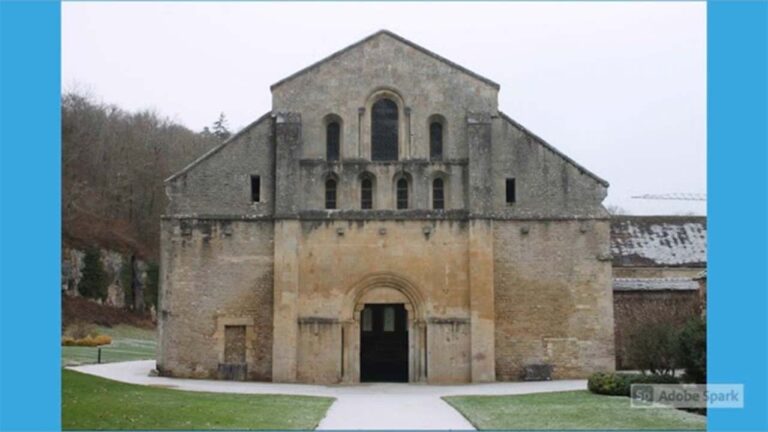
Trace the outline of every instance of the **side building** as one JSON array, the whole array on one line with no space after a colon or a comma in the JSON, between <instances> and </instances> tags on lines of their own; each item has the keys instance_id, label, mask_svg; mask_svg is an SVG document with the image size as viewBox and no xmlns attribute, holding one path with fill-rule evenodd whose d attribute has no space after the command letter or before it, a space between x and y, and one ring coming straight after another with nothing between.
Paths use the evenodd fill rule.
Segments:
<instances>
[{"instance_id":1,"label":"side building","mask_svg":"<svg viewBox=\"0 0 768 432\"><path fill-rule=\"evenodd\" d=\"M704 312L706 297L704 290L707 258L707 234L706 217L694 216L614 216L611 223L611 249L613 256L613 279L616 346L616 363L618 369L636 369L626 355L633 331L661 322L680 328L691 318Z\"/></svg>"}]
</instances>

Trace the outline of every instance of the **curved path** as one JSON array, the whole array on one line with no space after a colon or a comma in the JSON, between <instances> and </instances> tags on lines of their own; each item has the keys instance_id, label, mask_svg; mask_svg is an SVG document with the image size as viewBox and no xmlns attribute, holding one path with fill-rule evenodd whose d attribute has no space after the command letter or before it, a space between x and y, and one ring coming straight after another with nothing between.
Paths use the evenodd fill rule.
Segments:
<instances>
[{"instance_id":1,"label":"curved path","mask_svg":"<svg viewBox=\"0 0 768 432\"><path fill-rule=\"evenodd\" d=\"M479 384L451 385L401 384L390 383L346 385L317 385L184 379L149 376L149 372L155 368L155 360L147 360L71 367L73 370L127 383L164 387L190 391L253 394L288 394L335 397L335 401L317 429L418 429L473 430L473 426L459 413L441 399L442 396L457 395L510 395L587 389L585 380L571 380L540 382L506 382Z\"/></svg>"}]
</instances>

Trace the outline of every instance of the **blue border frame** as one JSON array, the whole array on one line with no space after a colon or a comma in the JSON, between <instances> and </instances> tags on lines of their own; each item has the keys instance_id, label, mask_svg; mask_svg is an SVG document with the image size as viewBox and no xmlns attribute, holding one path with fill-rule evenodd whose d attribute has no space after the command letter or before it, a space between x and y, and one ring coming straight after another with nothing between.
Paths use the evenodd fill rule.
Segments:
<instances>
[{"instance_id":1,"label":"blue border frame","mask_svg":"<svg viewBox=\"0 0 768 432\"><path fill-rule=\"evenodd\" d=\"M711 1L708 6L708 256L708 381L715 383L743 383L745 408L741 410L711 410L708 421L710 430L768 430L768 401L765 394L768 381L768 358L765 347L768 340L767 295L768 287L766 245L768 241L766 203L768 180L766 173L768 138L768 27L768 1Z\"/></svg>"},{"instance_id":2,"label":"blue border frame","mask_svg":"<svg viewBox=\"0 0 768 432\"><path fill-rule=\"evenodd\" d=\"M0 430L60 430L60 126L60 2L47 0L26 2L0 0L0 225ZM765 0L721 1L708 3L708 37L709 259L709 376L712 383L745 383L745 408L741 410L711 410L708 427L713 430L768 430L766 388L768 384L768 330L767 223L766 203L768 180L766 173L768 137L768 60L768 4Z\"/></svg>"},{"instance_id":3,"label":"blue border frame","mask_svg":"<svg viewBox=\"0 0 768 432\"><path fill-rule=\"evenodd\" d=\"M56 1L19 2L0 2L0 181L0 430L60 430L60 308L60 241L61 237L60 222L60 3Z\"/></svg>"}]
</instances>

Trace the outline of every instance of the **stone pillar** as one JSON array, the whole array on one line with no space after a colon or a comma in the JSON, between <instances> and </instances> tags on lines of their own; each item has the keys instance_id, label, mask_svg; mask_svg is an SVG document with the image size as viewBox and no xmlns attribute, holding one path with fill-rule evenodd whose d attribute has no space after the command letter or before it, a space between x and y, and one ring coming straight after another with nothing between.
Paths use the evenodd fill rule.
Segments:
<instances>
[{"instance_id":1,"label":"stone pillar","mask_svg":"<svg viewBox=\"0 0 768 432\"><path fill-rule=\"evenodd\" d=\"M274 213L276 218L296 217L299 203L302 198L299 182L299 161L301 157L302 132L301 117L299 113L275 113L275 182Z\"/></svg>"},{"instance_id":2,"label":"stone pillar","mask_svg":"<svg viewBox=\"0 0 768 432\"><path fill-rule=\"evenodd\" d=\"M471 220L469 224L469 275L470 303L471 371L472 382L486 382L495 381L495 316L494 281L493 220Z\"/></svg>"},{"instance_id":3,"label":"stone pillar","mask_svg":"<svg viewBox=\"0 0 768 432\"><path fill-rule=\"evenodd\" d=\"M492 113L467 113L467 127L469 154L469 209L470 213L469 230L469 262L471 365L471 382L484 382L495 381L495 325L493 224L491 217L493 208L492 145Z\"/></svg>"},{"instance_id":4,"label":"stone pillar","mask_svg":"<svg viewBox=\"0 0 768 432\"><path fill-rule=\"evenodd\" d=\"M467 129L469 164L469 185L468 198L470 217L483 217L488 215L492 212L493 194L492 161L492 117L490 113L467 113Z\"/></svg>"},{"instance_id":5,"label":"stone pillar","mask_svg":"<svg viewBox=\"0 0 768 432\"><path fill-rule=\"evenodd\" d=\"M359 383L360 371L360 324L358 318L359 314L354 314L357 316L349 321L343 322L344 330L344 373L342 379L342 383L347 384L352 384Z\"/></svg>"},{"instance_id":6,"label":"stone pillar","mask_svg":"<svg viewBox=\"0 0 768 432\"><path fill-rule=\"evenodd\" d=\"M295 382L297 378L298 320L299 259L298 255L300 234L300 224L298 220L276 220L275 224L274 239L274 295L272 369L272 379L276 382Z\"/></svg>"},{"instance_id":7,"label":"stone pillar","mask_svg":"<svg viewBox=\"0 0 768 432\"><path fill-rule=\"evenodd\" d=\"M301 116L297 113L275 113L275 194L274 198L275 218L274 245L273 322L272 379L276 382L295 382L297 378L298 317L299 259L298 255L301 232L298 216L299 203L302 198L299 182L299 162L301 155Z\"/></svg>"}]
</instances>

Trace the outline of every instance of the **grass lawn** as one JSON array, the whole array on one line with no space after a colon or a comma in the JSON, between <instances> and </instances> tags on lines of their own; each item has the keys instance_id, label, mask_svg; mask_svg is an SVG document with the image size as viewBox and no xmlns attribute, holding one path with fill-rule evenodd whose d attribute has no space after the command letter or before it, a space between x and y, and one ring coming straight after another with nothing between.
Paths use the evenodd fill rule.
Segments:
<instances>
[{"instance_id":1,"label":"grass lawn","mask_svg":"<svg viewBox=\"0 0 768 432\"><path fill-rule=\"evenodd\" d=\"M69 370L62 370L62 429L122 429L126 430L135 429L151 430L158 429L314 429L333 402L333 398L304 396L272 395L251 395L191 392L121 383Z\"/></svg>"},{"instance_id":2,"label":"grass lawn","mask_svg":"<svg viewBox=\"0 0 768 432\"><path fill-rule=\"evenodd\" d=\"M104 363L135 360L154 359L156 348L156 330L140 328L127 325L119 325L112 327L97 327L97 333L112 336L112 344L102 347L102 356L101 361ZM97 362L98 349L94 347L88 347L62 346L62 366L70 366Z\"/></svg>"},{"instance_id":3,"label":"grass lawn","mask_svg":"<svg viewBox=\"0 0 768 432\"><path fill-rule=\"evenodd\" d=\"M466 417L477 429L485 430L494 429L662 429L706 429L706 417L674 409L647 409L631 408L629 397L599 395L584 391L563 392L508 396L455 396L442 398Z\"/></svg>"}]
</instances>

